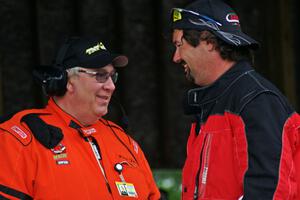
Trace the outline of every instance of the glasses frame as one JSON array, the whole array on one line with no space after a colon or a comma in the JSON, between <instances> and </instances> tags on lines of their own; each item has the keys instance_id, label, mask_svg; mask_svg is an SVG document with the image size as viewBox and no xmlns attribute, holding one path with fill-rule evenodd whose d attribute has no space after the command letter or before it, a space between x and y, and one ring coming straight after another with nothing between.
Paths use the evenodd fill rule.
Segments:
<instances>
[{"instance_id":1,"label":"glasses frame","mask_svg":"<svg viewBox=\"0 0 300 200\"><path fill-rule=\"evenodd\" d=\"M105 83L110 77L115 85L116 81L117 83L118 77L118 72L116 71L115 70L109 73L110 72L99 72L91 71L83 69L78 69L77 72L80 73L84 73L95 77L95 78L98 83Z\"/></svg>"}]
</instances>

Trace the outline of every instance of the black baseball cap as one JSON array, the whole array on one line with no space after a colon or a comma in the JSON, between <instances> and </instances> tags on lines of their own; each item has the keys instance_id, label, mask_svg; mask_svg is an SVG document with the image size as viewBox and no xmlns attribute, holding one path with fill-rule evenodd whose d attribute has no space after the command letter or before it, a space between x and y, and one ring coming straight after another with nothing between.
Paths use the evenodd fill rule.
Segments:
<instances>
[{"instance_id":1,"label":"black baseball cap","mask_svg":"<svg viewBox=\"0 0 300 200\"><path fill-rule=\"evenodd\" d=\"M221 0L197 0L183 8L172 8L172 29L187 29L203 31L206 30L210 31L226 43L233 46L247 46L253 49L257 49L260 44L249 36L242 32L241 27L238 16L232 8Z\"/></svg>"},{"instance_id":2,"label":"black baseball cap","mask_svg":"<svg viewBox=\"0 0 300 200\"><path fill-rule=\"evenodd\" d=\"M69 39L62 45L57 54L57 56L54 62L54 67L58 67L64 70L67 69L80 66L86 68L99 68L104 67L109 64L111 64L115 67L124 67L128 64L128 60L127 56L118 54L113 54L110 52L102 41L96 38L88 37L75 37Z\"/></svg>"}]
</instances>

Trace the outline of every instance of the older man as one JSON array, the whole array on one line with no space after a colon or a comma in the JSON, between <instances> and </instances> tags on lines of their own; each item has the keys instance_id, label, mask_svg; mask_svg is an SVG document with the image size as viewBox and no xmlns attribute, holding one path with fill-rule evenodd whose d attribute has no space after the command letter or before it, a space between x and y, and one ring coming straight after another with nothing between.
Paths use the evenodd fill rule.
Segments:
<instances>
[{"instance_id":1,"label":"older man","mask_svg":"<svg viewBox=\"0 0 300 200\"><path fill-rule=\"evenodd\" d=\"M115 85L118 76L115 67L125 67L128 62L127 56L111 54L100 40L87 38L74 38L69 40L59 49L54 65L36 70L34 74L50 97L46 108L21 111L0 125L0 155L1 159L0 170L0 199L58 199L65 200L70 199L90 200L101 199L105 200L114 199L146 199L157 200L160 196L144 154L138 145L132 138L125 134L124 130L115 124L102 118L108 111L108 105L115 89Z\"/></svg>"}]
</instances>

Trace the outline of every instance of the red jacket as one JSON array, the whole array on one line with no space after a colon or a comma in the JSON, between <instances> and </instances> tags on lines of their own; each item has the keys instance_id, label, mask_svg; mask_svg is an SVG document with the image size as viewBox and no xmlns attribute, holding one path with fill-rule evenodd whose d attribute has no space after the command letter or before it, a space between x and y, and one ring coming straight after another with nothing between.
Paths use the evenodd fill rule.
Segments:
<instances>
[{"instance_id":1,"label":"red jacket","mask_svg":"<svg viewBox=\"0 0 300 200\"><path fill-rule=\"evenodd\" d=\"M187 113L196 115L196 120L192 125L187 147L187 157L183 171L183 190L182 194L183 200L189 200L193 199L204 200L293 200L300 199L300 157L299 152L300 136L300 117L289 105L283 95L269 82L254 71L247 62L239 62L211 86L190 90L187 98L188 102Z\"/></svg>"},{"instance_id":2,"label":"red jacket","mask_svg":"<svg viewBox=\"0 0 300 200\"><path fill-rule=\"evenodd\" d=\"M40 110L29 110L21 112L17 114L9 120L0 125L2 131L0 131L0 155L1 159L0 163L0 197L10 199L55 199L60 200L73 199L92 200L99 199L103 200L118 199L146 199L157 200L160 196L159 190L156 186L150 169L142 151L136 142L131 138L118 126L106 120L101 119L95 124L89 127L82 128L78 128L78 122L69 115L64 112L50 99L48 106L44 109ZM41 137L45 144L51 145L49 141L43 137L43 134L35 135L30 131L28 126L23 122L21 122L28 113L36 113L44 122L52 127L51 132L55 127L59 127L63 134L63 139L54 147L50 149L45 147L37 138ZM121 164L123 168L121 173L117 172L114 168L117 163ZM56 136L51 136L54 142Z\"/></svg>"}]
</instances>

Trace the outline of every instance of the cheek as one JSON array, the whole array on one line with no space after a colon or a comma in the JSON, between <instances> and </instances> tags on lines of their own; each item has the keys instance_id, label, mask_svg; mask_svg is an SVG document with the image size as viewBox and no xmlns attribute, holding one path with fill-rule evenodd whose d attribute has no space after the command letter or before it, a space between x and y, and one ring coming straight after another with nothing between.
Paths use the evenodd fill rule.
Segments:
<instances>
[{"instance_id":1,"label":"cheek","mask_svg":"<svg viewBox=\"0 0 300 200\"><path fill-rule=\"evenodd\" d=\"M182 47L179 52L182 58L183 59L189 61L191 58L193 54L193 50L187 47Z\"/></svg>"},{"instance_id":2,"label":"cheek","mask_svg":"<svg viewBox=\"0 0 300 200\"><path fill-rule=\"evenodd\" d=\"M179 56L183 59L184 59L185 55L185 50L181 48L181 50L179 47L178 51L176 51Z\"/></svg>"},{"instance_id":3,"label":"cheek","mask_svg":"<svg viewBox=\"0 0 300 200\"><path fill-rule=\"evenodd\" d=\"M200 55L193 50L188 50L190 51L186 51L185 56L189 63L193 65L195 65L200 62L201 62Z\"/></svg>"},{"instance_id":4,"label":"cheek","mask_svg":"<svg viewBox=\"0 0 300 200\"><path fill-rule=\"evenodd\" d=\"M94 88L92 86L85 83L81 83L74 86L74 90L75 96L77 96L81 102L85 102L90 101L91 97L94 96L95 92Z\"/></svg>"}]
</instances>

